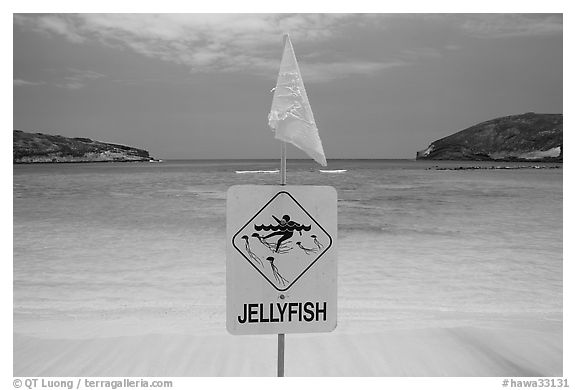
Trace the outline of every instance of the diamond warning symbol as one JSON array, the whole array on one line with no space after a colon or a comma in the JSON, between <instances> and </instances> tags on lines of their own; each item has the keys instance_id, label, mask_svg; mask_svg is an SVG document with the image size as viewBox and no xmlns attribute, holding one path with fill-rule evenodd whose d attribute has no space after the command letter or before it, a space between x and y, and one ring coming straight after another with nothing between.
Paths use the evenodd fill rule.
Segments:
<instances>
[{"instance_id":1,"label":"diamond warning symbol","mask_svg":"<svg viewBox=\"0 0 576 390\"><path fill-rule=\"evenodd\" d=\"M333 244L332 237L298 201L289 191L279 191L251 218L244 225L232 238L232 245L252 267L278 291L287 291L307 272L317 263Z\"/></svg>"}]
</instances>

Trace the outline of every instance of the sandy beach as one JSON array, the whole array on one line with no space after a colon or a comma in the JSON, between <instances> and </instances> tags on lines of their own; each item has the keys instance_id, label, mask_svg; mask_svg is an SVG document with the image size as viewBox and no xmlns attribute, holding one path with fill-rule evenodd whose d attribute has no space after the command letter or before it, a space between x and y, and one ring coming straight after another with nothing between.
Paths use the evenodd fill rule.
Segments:
<instances>
[{"instance_id":1,"label":"sandy beach","mask_svg":"<svg viewBox=\"0 0 576 390\"><path fill-rule=\"evenodd\" d=\"M286 376L419 376L426 377L449 376L532 376L545 377L562 376L562 330L483 329L468 327L452 328L391 330L375 333L347 334L343 333L286 335ZM14 376L276 376L276 336L232 336L225 334L195 335L171 335L167 334L83 339L43 339L15 334L14 339Z\"/></svg>"},{"instance_id":2,"label":"sandy beach","mask_svg":"<svg viewBox=\"0 0 576 390\"><path fill-rule=\"evenodd\" d=\"M563 374L562 172L558 170L449 172L412 168L411 163L347 161L341 165L355 173L325 179L338 189L338 326L333 333L287 334L285 376L477 377L506 376L559 376ZM25 167L14 176L14 323L13 375L18 376L276 376L276 336L231 336L226 331L225 203L228 186L245 181L234 172L245 164L186 162L149 166L75 166ZM304 184L317 177L304 166L297 174ZM262 175L262 181L276 182L276 178ZM263 170L263 162L249 167Z\"/></svg>"}]
</instances>

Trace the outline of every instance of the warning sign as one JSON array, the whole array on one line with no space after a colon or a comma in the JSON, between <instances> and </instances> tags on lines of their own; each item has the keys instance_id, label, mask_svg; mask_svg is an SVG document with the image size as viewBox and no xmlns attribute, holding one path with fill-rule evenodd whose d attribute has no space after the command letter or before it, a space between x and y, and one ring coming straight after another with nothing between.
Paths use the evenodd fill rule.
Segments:
<instances>
[{"instance_id":1,"label":"warning sign","mask_svg":"<svg viewBox=\"0 0 576 390\"><path fill-rule=\"evenodd\" d=\"M234 186L229 189L227 204L227 229L229 238L227 252L227 329L234 334L295 333L332 331L336 325L336 257L335 252L336 226L336 192L332 187L314 186Z\"/></svg>"},{"instance_id":2,"label":"warning sign","mask_svg":"<svg viewBox=\"0 0 576 390\"><path fill-rule=\"evenodd\" d=\"M253 216L234 236L232 240L233 245L254 268L261 275L276 289L280 291L286 291L328 251L332 245L332 238L327 232L298 202L289 192L281 190ZM280 214L276 215L278 210L283 210Z\"/></svg>"}]
</instances>

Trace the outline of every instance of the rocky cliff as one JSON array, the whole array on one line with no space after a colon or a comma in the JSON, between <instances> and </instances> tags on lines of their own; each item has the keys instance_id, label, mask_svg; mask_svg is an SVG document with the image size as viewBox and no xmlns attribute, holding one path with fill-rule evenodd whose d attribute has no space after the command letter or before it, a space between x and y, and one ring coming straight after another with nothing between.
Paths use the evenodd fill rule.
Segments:
<instances>
[{"instance_id":1,"label":"rocky cliff","mask_svg":"<svg viewBox=\"0 0 576 390\"><path fill-rule=\"evenodd\" d=\"M417 152L417 159L444 160L484 160L507 161L548 161L561 162L563 157L563 114L545 114L527 113L519 115L507 116L483 122L431 143L427 149Z\"/></svg>"},{"instance_id":2,"label":"rocky cliff","mask_svg":"<svg viewBox=\"0 0 576 390\"><path fill-rule=\"evenodd\" d=\"M150 157L148 151L127 146L94 141L88 138L69 138L58 135L51 135L39 133L30 133L17 130L13 130L13 163L87 162L138 161L150 161L155 159Z\"/></svg>"}]
</instances>

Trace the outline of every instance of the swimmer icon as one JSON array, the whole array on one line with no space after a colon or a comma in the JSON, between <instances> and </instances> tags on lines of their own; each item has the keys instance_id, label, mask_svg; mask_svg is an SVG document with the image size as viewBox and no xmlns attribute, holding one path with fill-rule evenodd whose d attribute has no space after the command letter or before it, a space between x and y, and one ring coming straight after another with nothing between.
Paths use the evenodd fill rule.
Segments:
<instances>
[{"instance_id":1,"label":"swimmer icon","mask_svg":"<svg viewBox=\"0 0 576 390\"><path fill-rule=\"evenodd\" d=\"M268 224L270 225L254 225L254 229L257 231L267 231L271 230L275 232L262 237L265 240L271 237L276 236L281 236L277 242L275 251L278 252L280 247L283 242L289 239L294 235L294 231L298 231L301 236L303 231L310 231L311 227L310 225L304 225L291 220L290 216L287 214L280 219L273 215L272 214L272 218L279 224L275 225Z\"/></svg>"}]
</instances>

